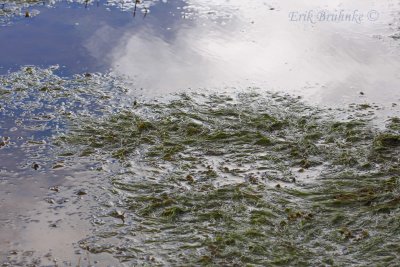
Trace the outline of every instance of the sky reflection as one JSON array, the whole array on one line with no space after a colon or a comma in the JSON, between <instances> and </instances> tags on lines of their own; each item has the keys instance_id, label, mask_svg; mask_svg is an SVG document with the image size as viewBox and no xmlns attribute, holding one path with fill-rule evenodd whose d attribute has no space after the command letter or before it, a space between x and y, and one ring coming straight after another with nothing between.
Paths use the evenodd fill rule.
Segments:
<instances>
[{"instance_id":1,"label":"sky reflection","mask_svg":"<svg viewBox=\"0 0 400 267\"><path fill-rule=\"evenodd\" d=\"M138 88L144 88L145 94L156 95L188 89L232 87L236 88L257 87L273 90L286 91L311 97L315 101L340 103L354 100L363 91L367 99L378 102L387 102L399 97L399 55L397 46L385 38L387 31L385 27L393 18L384 10L389 7L384 3L379 5L374 1L359 1L343 4L339 1L330 1L329 4L318 1L299 2L289 1L274 5L252 1L248 2L238 1L193 1L188 1L189 10L195 10L196 6L209 8L199 8L200 12L192 24L183 23L170 30L174 32L174 38L166 39L159 35L157 30L147 25L139 30L125 32L118 44L107 57L111 62L112 69L117 73L132 77ZM365 21L360 24L348 22L339 23L329 22L315 24L290 21L288 14L294 10L311 10L326 9L334 11L341 8L351 11L356 9L365 14L374 7L380 10L380 22ZM224 10L227 4L231 13L229 17Z\"/></svg>"},{"instance_id":2,"label":"sky reflection","mask_svg":"<svg viewBox=\"0 0 400 267\"><path fill-rule=\"evenodd\" d=\"M388 36L394 33L388 25L395 20L390 11L393 7L390 1L323 1L319 0L303 1L288 0L277 2L272 1L206 0L188 0L184 1L155 1L146 17L139 13L134 18L131 11L122 12L116 9L93 5L86 9L82 5L61 3L54 9L42 9L40 15L28 21L21 21L12 27L3 27L0 31L0 38L10 41L2 43L3 56L1 62L2 72L27 64L46 66L60 63L63 74L68 75L82 72L111 71L131 78L136 89L142 88L141 93L151 96L162 95L183 90L216 89L258 87L264 90L282 91L302 95L314 102L326 104L339 104L356 101L372 101L380 103L390 103L399 100L400 94L398 87L400 60L398 44ZM364 15L362 23L326 21L311 23L307 21L291 21L290 12L304 13L310 10L316 14L323 9L335 14L342 10L348 13L356 11ZM379 16L372 22L366 15L375 10ZM364 92L364 97L360 99L360 92Z\"/></svg>"}]
</instances>

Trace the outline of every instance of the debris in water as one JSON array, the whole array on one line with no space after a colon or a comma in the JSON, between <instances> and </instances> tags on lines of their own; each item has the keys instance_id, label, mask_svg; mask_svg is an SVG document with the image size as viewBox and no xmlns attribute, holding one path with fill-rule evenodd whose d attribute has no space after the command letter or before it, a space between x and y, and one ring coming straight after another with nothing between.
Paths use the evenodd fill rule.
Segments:
<instances>
[{"instance_id":1,"label":"debris in water","mask_svg":"<svg viewBox=\"0 0 400 267\"><path fill-rule=\"evenodd\" d=\"M87 195L88 193L89 192L85 189L80 189L75 193L79 196Z\"/></svg>"},{"instance_id":2,"label":"debris in water","mask_svg":"<svg viewBox=\"0 0 400 267\"><path fill-rule=\"evenodd\" d=\"M59 186L52 186L48 188L50 189L49 190L56 192L60 192L60 190Z\"/></svg>"},{"instance_id":3,"label":"debris in water","mask_svg":"<svg viewBox=\"0 0 400 267\"><path fill-rule=\"evenodd\" d=\"M35 163L34 164L33 162L32 167L34 170L38 170L40 168L39 164Z\"/></svg>"}]
</instances>

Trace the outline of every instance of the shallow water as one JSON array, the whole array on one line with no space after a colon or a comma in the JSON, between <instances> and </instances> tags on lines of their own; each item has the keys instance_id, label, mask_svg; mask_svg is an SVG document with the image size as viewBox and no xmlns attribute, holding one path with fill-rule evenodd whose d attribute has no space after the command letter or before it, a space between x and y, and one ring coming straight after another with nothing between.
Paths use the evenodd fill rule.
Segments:
<instances>
[{"instance_id":1,"label":"shallow water","mask_svg":"<svg viewBox=\"0 0 400 267\"><path fill-rule=\"evenodd\" d=\"M143 88L142 93L153 96L179 91L196 90L200 88L212 89L257 87L288 92L306 96L311 102L329 105L357 102L374 102L386 105L389 110L390 105L400 99L400 94L396 87L399 82L399 58L398 43L389 36L396 34L397 15L393 7L397 4L392 1L331 1L325 4L320 1L295 2L291 1L276 2L242 1L183 1L155 2L145 17L139 9L134 18L131 5L123 6L129 11L121 12L118 8L104 6L103 2L87 4L57 2L53 8L34 6L41 13L31 18L20 18L10 26L2 27L0 38L8 41L2 43L2 73L22 65L31 64L45 67L54 63L62 66L61 72L66 74L109 70L132 77L136 88ZM336 14L343 9L345 13L359 12L364 18L353 22L292 21L291 12L318 12L324 9Z\"/></svg>"},{"instance_id":2,"label":"shallow water","mask_svg":"<svg viewBox=\"0 0 400 267\"><path fill-rule=\"evenodd\" d=\"M1 12L0 43L2 53L0 59L0 161L0 262L7 266L91 266L165 266L204 265L219 266L312 265L363 266L369 264L394 264L398 263L399 169L399 114L399 57L397 1L280 1L223 1L188 0L184 1L145 1L135 7L133 2L52 2L23 4L7 1L2 10L8 10L6 17ZM295 21L289 13L328 10L334 13L341 9L365 15L359 22ZM324 106L336 108L328 111Z\"/></svg>"}]
</instances>

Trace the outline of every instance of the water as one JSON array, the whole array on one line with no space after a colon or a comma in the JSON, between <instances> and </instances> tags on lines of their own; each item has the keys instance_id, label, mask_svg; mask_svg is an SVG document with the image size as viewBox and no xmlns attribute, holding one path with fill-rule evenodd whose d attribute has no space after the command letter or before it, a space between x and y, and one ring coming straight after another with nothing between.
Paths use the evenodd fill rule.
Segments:
<instances>
[{"instance_id":1,"label":"water","mask_svg":"<svg viewBox=\"0 0 400 267\"><path fill-rule=\"evenodd\" d=\"M0 42L0 113L1 160L0 177L0 260L6 266L71 266L132 266L213 265L217 266L270 265L338 265L397 264L398 230L399 124L399 57L397 1L280 1L221 1L187 0L183 1L145 1L135 6L134 2L32 2L28 4L6 1L1 13ZM323 21L315 16L324 10L336 15L341 11L356 16L352 21Z\"/></svg>"},{"instance_id":2,"label":"water","mask_svg":"<svg viewBox=\"0 0 400 267\"><path fill-rule=\"evenodd\" d=\"M73 3L56 3L54 8L34 7L41 12L38 16L26 19L21 18L11 26L3 27L1 38L8 41L2 44L2 69L4 73L21 65L31 64L45 67L54 64L59 64L65 74L102 71L111 71L134 78L135 88L143 88L144 93L151 96L190 89L209 88L235 88L258 87L304 95L314 102L335 105L354 102L376 102L380 104L398 101L400 97L398 90L394 89L399 81L399 63L398 43L389 37L395 33L396 17L391 1L363 1L348 3L339 1L322 4L318 1L294 4L289 1L281 3L250 1L213 2L201 1L180 1L160 2L156 1L148 16L137 10L137 16L133 17L132 8L125 12L115 8L93 3L89 5ZM357 11L365 17L359 22L299 22L290 17L291 12L300 12L327 10L333 13L342 9L349 13ZM376 20L368 19L368 13L377 10ZM364 93L363 97L359 97L360 92Z\"/></svg>"}]
</instances>

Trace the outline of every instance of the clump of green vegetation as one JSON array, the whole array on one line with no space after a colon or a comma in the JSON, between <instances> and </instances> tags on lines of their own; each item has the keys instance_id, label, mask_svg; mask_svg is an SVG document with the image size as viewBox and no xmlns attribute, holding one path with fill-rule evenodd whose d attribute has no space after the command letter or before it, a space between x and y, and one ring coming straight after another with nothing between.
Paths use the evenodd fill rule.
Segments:
<instances>
[{"instance_id":1,"label":"clump of green vegetation","mask_svg":"<svg viewBox=\"0 0 400 267\"><path fill-rule=\"evenodd\" d=\"M384 148L400 146L400 135L388 133L384 133L376 136L375 143L376 147L379 148Z\"/></svg>"},{"instance_id":2,"label":"clump of green vegetation","mask_svg":"<svg viewBox=\"0 0 400 267\"><path fill-rule=\"evenodd\" d=\"M395 131L400 132L400 118L398 117L394 117L389 120L389 124L387 126L388 129Z\"/></svg>"}]
</instances>

